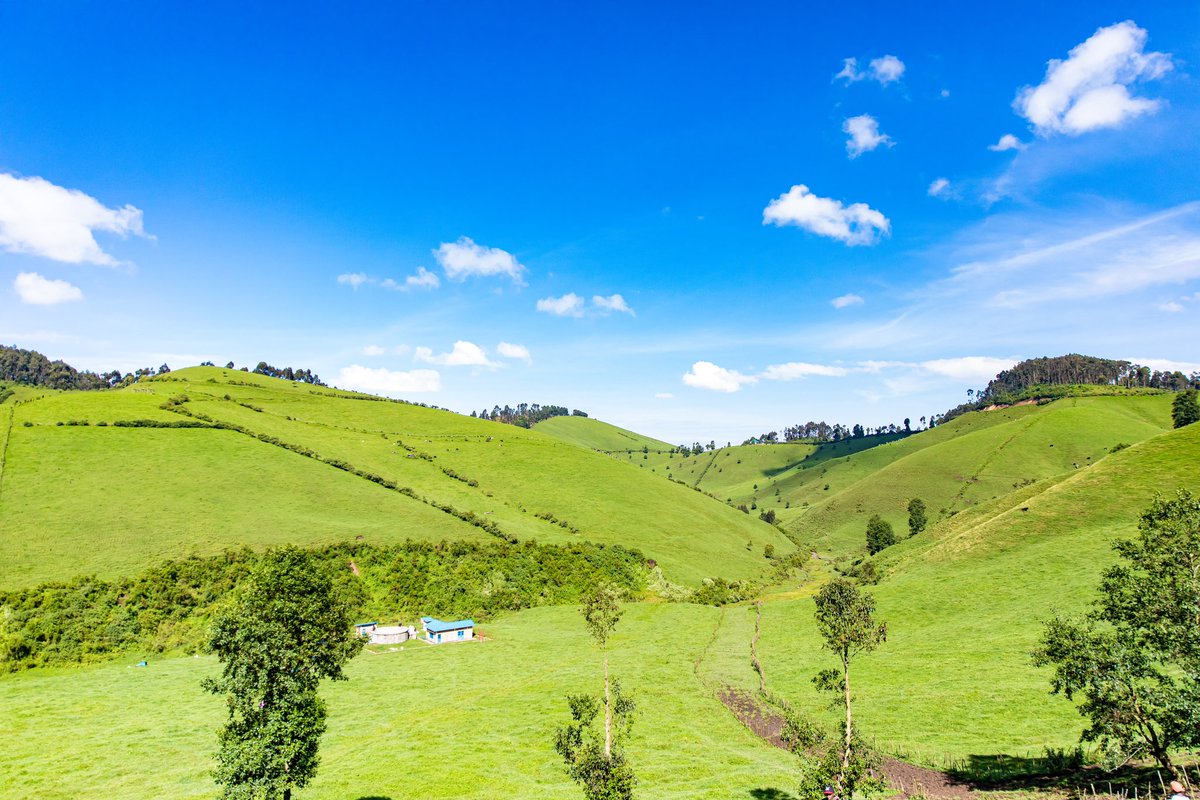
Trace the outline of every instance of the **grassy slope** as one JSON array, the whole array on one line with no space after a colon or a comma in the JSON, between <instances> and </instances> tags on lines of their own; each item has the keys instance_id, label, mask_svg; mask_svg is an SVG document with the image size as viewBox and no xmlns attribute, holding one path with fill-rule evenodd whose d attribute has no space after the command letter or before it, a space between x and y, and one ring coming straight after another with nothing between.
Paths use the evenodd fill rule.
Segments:
<instances>
[{"instance_id":1,"label":"grassy slope","mask_svg":"<svg viewBox=\"0 0 1200 800\"><path fill-rule=\"evenodd\" d=\"M877 653L863 657L856 679L863 722L880 741L925 759L989 752L1038 752L1043 745L1072 745L1082 724L1069 702L1048 695L1047 674L1030 666L1027 655L1038 635L1039 623L1054 611L1078 612L1089 602L1103 566L1112 562L1111 539L1131 533L1155 490L1200 489L1195 459L1200 449L1200 425L1159 435L1109 456L1095 466L1029 486L1000 499L982 503L927 532L887 550L882 560L892 575L874 589L881 617L890 623L889 640ZM833 662L821 649L811 622L811 600L792 600L765 605L762 656L772 687L818 713L826 713L808 678Z\"/></svg>"},{"instance_id":2,"label":"grassy slope","mask_svg":"<svg viewBox=\"0 0 1200 800\"><path fill-rule=\"evenodd\" d=\"M508 534L548 542L587 540L629 545L658 560L672 580L696 583L704 576L749 577L762 569L761 547L768 542L784 553L793 547L778 531L679 485L655 479L612 459L534 432L413 405L352 399L351 394L216 368L191 368L117 392L55 394L16 406L0 505L0 584L14 587L91 571L113 576L160 558L243 544L259 546L283 542L325 542L363 533L376 543L406 538L464 538L487 534L425 504L319 462L232 431L95 427L94 422L127 419L182 420L180 415L158 408L164 399L184 392L192 399L184 408L301 446L411 487L424 498L493 520ZM56 426L57 421L92 421L93 427Z\"/></svg>"},{"instance_id":3,"label":"grassy slope","mask_svg":"<svg viewBox=\"0 0 1200 800\"><path fill-rule=\"evenodd\" d=\"M310 800L368 798L577 798L580 792L566 777L552 746L554 728L568 719L564 693L600 690L602 670L599 652L587 636L576 608L558 607L522 612L486 628L492 642L440 647L408 644L402 652L360 655L349 667L349 682L329 685L322 691L331 708L319 777L301 796ZM222 709L221 699L202 694L198 682L218 669L212 658L154 660L147 668L133 668L126 663L59 672L41 670L0 679L0 702L7 724L0 729L0 796L13 799L66 800L84 796L201 798L215 796L208 772ZM759 742L724 710L692 672L722 612L714 608L680 605L630 605L612 642L612 671L639 702L639 711L628 753L640 780L638 796L647 799L748 797L753 790L793 790L794 758ZM70 759L47 758L70 741Z\"/></svg>"},{"instance_id":4,"label":"grassy slope","mask_svg":"<svg viewBox=\"0 0 1200 800\"><path fill-rule=\"evenodd\" d=\"M669 450L673 445L594 419L575 416L560 416L544 420L534 425L532 429L560 440L592 449L606 452L639 450L646 448L653 450Z\"/></svg>"}]
</instances>

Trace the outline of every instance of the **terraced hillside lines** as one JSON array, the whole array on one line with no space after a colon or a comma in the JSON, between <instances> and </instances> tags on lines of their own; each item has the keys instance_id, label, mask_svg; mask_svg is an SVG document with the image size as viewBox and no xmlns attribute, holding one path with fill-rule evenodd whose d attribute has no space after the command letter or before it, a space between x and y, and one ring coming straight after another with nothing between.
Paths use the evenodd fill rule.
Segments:
<instances>
[{"instance_id":1,"label":"terraced hillside lines","mask_svg":"<svg viewBox=\"0 0 1200 800\"><path fill-rule=\"evenodd\" d=\"M1099 462L1118 444L1140 441L1169 429L1169 396L1150 396L1066 398L1044 406L1027 406L963 415L947 425L837 461L818 472L820 484L811 480L801 483L801 475L782 481L782 496L790 496L792 508L781 513L791 531L820 547L839 553L862 548L866 519L877 512L901 532L906 527L908 499L920 496L935 521L1050 476L1069 474Z\"/></svg>"},{"instance_id":2,"label":"terraced hillside lines","mask_svg":"<svg viewBox=\"0 0 1200 800\"><path fill-rule=\"evenodd\" d=\"M575 607L559 607L520 612L483 628L490 641L437 647L415 644L381 655L361 654L347 667L348 680L321 688L329 707L329 728L322 740L319 774L302 795L310 800L387 797L567 800L580 797L553 748L554 729L568 721L567 692L602 692L602 660ZM0 728L0 795L10 800L73 800L82 796L208 798L216 792L210 773L223 708L220 698L203 693L199 682L219 669L213 658L150 659L149 667L132 669L136 656L123 663L65 671L36 670L0 678L0 702L6 724ZM741 726L694 675L694 665L722 611L715 608L681 604L631 604L617 627L610 650L611 670L639 705L627 752L639 778L638 796L647 800L707 800L784 796L796 783L794 756L763 744ZM70 740L71 759L46 758Z\"/></svg>"},{"instance_id":3,"label":"terraced hillside lines","mask_svg":"<svg viewBox=\"0 0 1200 800\"><path fill-rule=\"evenodd\" d=\"M583 541L622 544L658 561L671 581L694 584L711 575L740 580L760 575L767 565L761 555L766 544L785 554L795 547L778 530L679 485L657 479L607 456L530 431L423 407L214 368L191 368L170 373L119 391L57 394L21 404L11 442L9 475L15 496L0 503L0 555L13 557L0 584L14 586L91 571L107 575L154 560L246 544L321 543L364 534L377 544L402 539L476 538L487 535L477 524L510 538L556 543ZM246 431L114 427L132 420L147 426L208 425L199 419L210 419ZM38 551L72 553L71 558L38 558ZM70 492L47 491L45 487L72 487Z\"/></svg>"},{"instance_id":4,"label":"terraced hillside lines","mask_svg":"<svg viewBox=\"0 0 1200 800\"><path fill-rule=\"evenodd\" d=\"M563 441L604 452L633 451L640 451L644 448L651 450L671 450L673 445L594 419L576 416L558 416L536 423L532 429Z\"/></svg>"},{"instance_id":5,"label":"terraced hillside lines","mask_svg":"<svg viewBox=\"0 0 1200 800\"><path fill-rule=\"evenodd\" d=\"M1077 613L1089 604L1103 568L1114 560L1110 541L1134 533L1140 515L1156 491L1170 492L1180 487L1200 492L1200 471L1194 467L1200 448L1200 425L1164 433L1106 457L1096 465L1043 481L963 512L927 532L885 550L880 559L887 577L870 591L877 597L880 618L889 621L889 640L876 652L862 658L856 682L864 730L884 744L926 759L992 752L1039 754L1044 746L1072 746L1083 724L1070 701L1049 695L1049 673L1031 667L1028 655L1040 631L1040 623L1054 612ZM832 664L813 631L811 600L786 601L764 604L764 634L759 648L774 690L817 715L827 714L826 701L811 688L811 675Z\"/></svg>"}]
</instances>

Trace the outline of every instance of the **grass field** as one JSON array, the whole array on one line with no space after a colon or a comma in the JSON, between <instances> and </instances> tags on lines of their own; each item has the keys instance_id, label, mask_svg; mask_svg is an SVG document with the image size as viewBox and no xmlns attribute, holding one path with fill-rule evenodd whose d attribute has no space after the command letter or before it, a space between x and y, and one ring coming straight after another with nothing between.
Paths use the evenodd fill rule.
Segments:
<instances>
[{"instance_id":1,"label":"grass field","mask_svg":"<svg viewBox=\"0 0 1200 800\"><path fill-rule=\"evenodd\" d=\"M12 416L0 496L0 584L13 588L83 573L126 574L162 558L218 551L225 546L327 542L361 535L379 543L405 539L475 538L486 533L433 506L474 514L498 526L505 535L551 543L586 540L635 547L658 562L672 581L696 584L704 577L749 578L763 571L762 549L769 542L781 553L795 547L777 530L693 491L591 451L532 431L432 409L216 368L190 368L118 391L53 393L2 406ZM167 398L187 395L181 410L239 426L247 431L113 427L116 421L188 422L188 417L160 407ZM411 489L417 500L280 446L300 447Z\"/></svg>"},{"instance_id":2,"label":"grass field","mask_svg":"<svg viewBox=\"0 0 1200 800\"><path fill-rule=\"evenodd\" d=\"M600 451L610 452L640 450L644 448L651 450L670 450L673 446L665 442L620 428L602 421L578 416L558 416L539 422L533 426L534 430L561 440Z\"/></svg>"},{"instance_id":3,"label":"grass field","mask_svg":"<svg viewBox=\"0 0 1200 800\"><path fill-rule=\"evenodd\" d=\"M322 746L322 765L316 782L298 795L309 800L372 798L577 798L579 790L567 779L552 746L553 729L568 719L564 693L601 690L601 655L585 632L577 608L559 607L520 612L485 628L491 642L437 647L415 644L385 655L360 654L349 668L350 681L325 686L331 721ZM0 704L7 722L0 730L0 795L11 800L75 800L80 797L214 797L215 789L207 775L223 708L221 699L202 693L198 682L218 669L211 657L167 659L136 669L134 657L102 667L62 671L41 670L0 679ZM750 798L772 790L791 791L796 783L793 757L760 742L729 714L695 675L696 666L723 612L713 608L685 605L643 604L629 606L612 642L612 670L640 706L628 752L640 780L639 798Z\"/></svg>"}]
</instances>

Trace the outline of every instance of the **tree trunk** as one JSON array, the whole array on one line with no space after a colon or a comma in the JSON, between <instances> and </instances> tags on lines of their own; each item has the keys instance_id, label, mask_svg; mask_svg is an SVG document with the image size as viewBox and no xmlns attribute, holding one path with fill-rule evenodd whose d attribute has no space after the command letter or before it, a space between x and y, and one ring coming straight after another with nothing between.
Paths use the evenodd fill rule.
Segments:
<instances>
[{"instance_id":1,"label":"tree trunk","mask_svg":"<svg viewBox=\"0 0 1200 800\"><path fill-rule=\"evenodd\" d=\"M606 760L611 761L612 734L612 715L609 680L609 663L607 651L605 651L604 661L605 667L605 756Z\"/></svg>"},{"instance_id":2,"label":"tree trunk","mask_svg":"<svg viewBox=\"0 0 1200 800\"><path fill-rule=\"evenodd\" d=\"M849 653L844 653L842 658L843 662L843 680L845 711L845 735L844 748L842 756L842 769L839 781L843 788L850 764L852 741L852 726L851 691L849 673Z\"/></svg>"}]
</instances>

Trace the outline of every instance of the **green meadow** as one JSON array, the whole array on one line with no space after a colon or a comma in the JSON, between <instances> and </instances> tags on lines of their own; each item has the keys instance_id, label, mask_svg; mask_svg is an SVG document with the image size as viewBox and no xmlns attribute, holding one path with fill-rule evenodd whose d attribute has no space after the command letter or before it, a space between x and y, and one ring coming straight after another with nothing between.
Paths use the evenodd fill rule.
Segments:
<instances>
[{"instance_id":1,"label":"green meadow","mask_svg":"<svg viewBox=\"0 0 1200 800\"><path fill-rule=\"evenodd\" d=\"M540 421L533 426L534 430L561 440L592 449L608 452L648 449L653 450L669 450L673 445L610 424L599 420L576 416L559 416Z\"/></svg>"},{"instance_id":2,"label":"green meadow","mask_svg":"<svg viewBox=\"0 0 1200 800\"><path fill-rule=\"evenodd\" d=\"M402 650L361 653L348 667L349 680L325 686L331 721L321 749L322 764L316 781L299 795L312 800L368 798L578 798L553 748L554 728L568 721L565 693L602 691L602 660L574 606L525 611L484 627L488 642L436 646L409 642ZM205 798L214 796L210 757L223 713L222 699L201 692L200 681L219 669L211 657L158 659L141 669L133 656L104 666L61 671L39 670L0 679L0 704L7 724L0 728L0 796L14 800L73 800L81 796ZM630 605L611 643L611 669L640 706L627 752L638 772L640 798L753 798L752 792L791 791L796 783L794 757L761 743L726 711L695 672L723 612L716 608L678 604Z\"/></svg>"}]
</instances>

